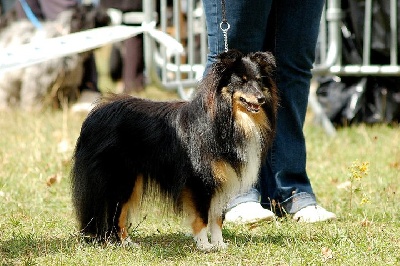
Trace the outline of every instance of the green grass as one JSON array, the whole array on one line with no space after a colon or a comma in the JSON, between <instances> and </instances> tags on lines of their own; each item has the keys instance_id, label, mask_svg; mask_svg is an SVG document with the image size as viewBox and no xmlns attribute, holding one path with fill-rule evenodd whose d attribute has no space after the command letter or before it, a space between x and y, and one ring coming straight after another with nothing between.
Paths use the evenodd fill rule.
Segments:
<instances>
[{"instance_id":1,"label":"green grass","mask_svg":"<svg viewBox=\"0 0 400 266\"><path fill-rule=\"evenodd\" d=\"M311 116L307 119L305 130L308 150L308 171L320 204L335 212L339 217L338 221L310 225L297 223L288 218L279 219L276 223L263 223L253 227L228 225L224 227L223 234L229 245L227 250L207 254L197 251L191 237L187 236L188 229L177 216L164 213L158 203L145 209L139 221L134 222L131 237L138 243L138 247L124 247L110 244L105 246L85 243L78 236L70 196L69 173L71 156L84 116L60 111L49 111L33 114L14 112L0 114L0 265L323 265L400 265L400 192L400 126L355 126L339 130L335 138L328 137L320 127L312 123ZM351 187L346 185L354 171L351 167L355 161L357 165L365 162L369 163L368 175L354 181ZM146 97L174 97L154 88L149 88ZM59 181L48 187L47 180L52 177L57 177Z\"/></svg>"},{"instance_id":2,"label":"green grass","mask_svg":"<svg viewBox=\"0 0 400 266\"><path fill-rule=\"evenodd\" d=\"M308 120L306 127L308 151L308 168L319 202L339 216L338 221L311 225L299 224L287 218L280 219L277 223L266 223L253 227L227 225L223 231L226 241L230 244L227 250L217 253L205 254L197 251L191 238L187 235L188 229L182 225L180 219L171 215L164 215L161 207L146 208L143 214L147 216L130 235L140 246L127 248L116 245L103 246L83 243L78 236L70 198L69 179L70 159L84 116L60 111L48 111L37 114L10 112L0 117L1 138L0 143L0 262L5 265L220 265L317 265L321 264L340 265L400 265L400 217L399 213L400 133L399 127L377 126L369 127L361 125L340 130L335 138L327 137L321 128ZM360 180L353 180L353 194L348 186L339 190L338 186L350 180L351 166L354 161L369 162L369 174ZM46 185L48 177L63 177L51 186ZM323 247L333 252L331 258L322 251ZM67 143L65 150L59 151L60 143ZM363 197L368 197L368 203L360 204Z\"/></svg>"}]
</instances>

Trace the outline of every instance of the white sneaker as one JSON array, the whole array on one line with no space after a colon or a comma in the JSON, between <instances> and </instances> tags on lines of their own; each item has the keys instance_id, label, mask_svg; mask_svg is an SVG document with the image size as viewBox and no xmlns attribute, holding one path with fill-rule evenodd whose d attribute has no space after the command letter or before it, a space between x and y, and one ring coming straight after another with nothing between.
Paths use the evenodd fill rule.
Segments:
<instances>
[{"instance_id":1,"label":"white sneaker","mask_svg":"<svg viewBox=\"0 0 400 266\"><path fill-rule=\"evenodd\" d=\"M336 219L336 215L333 213L328 211L322 207L318 205L311 205L313 206L308 206L300 210L294 214L293 219L299 222L312 223L325 221L334 220Z\"/></svg>"},{"instance_id":2,"label":"white sneaker","mask_svg":"<svg viewBox=\"0 0 400 266\"><path fill-rule=\"evenodd\" d=\"M238 205L228 211L225 216L225 221L228 222L240 224L253 223L270 220L271 221L275 219L275 214L271 211L262 207L260 203L256 202L246 202Z\"/></svg>"}]
</instances>

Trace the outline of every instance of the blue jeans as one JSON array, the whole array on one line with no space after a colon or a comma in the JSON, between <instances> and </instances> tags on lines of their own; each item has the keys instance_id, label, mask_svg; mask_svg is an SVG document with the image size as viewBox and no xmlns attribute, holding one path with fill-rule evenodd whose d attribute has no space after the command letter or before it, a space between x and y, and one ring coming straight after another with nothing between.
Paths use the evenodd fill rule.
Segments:
<instances>
[{"instance_id":1,"label":"blue jeans","mask_svg":"<svg viewBox=\"0 0 400 266\"><path fill-rule=\"evenodd\" d=\"M267 49L272 50L276 58L277 66L276 74L280 100L277 123L277 134L266 160L261 170L257 187L246 194L238 197L230 203L230 208L242 202L253 201L259 201L261 195L261 204L265 207L275 210L278 215L285 213L294 213L307 206L316 204L316 199L306 171L306 147L303 132L303 127L307 108L312 66L315 58L315 48L319 30L319 26L324 0L240 0L232 1L226 0L226 17L231 27L228 32L228 41L229 49L237 49L245 53L260 51ZM203 0L206 17L209 47L208 66L213 62L218 54L224 51L224 43L223 34L219 27L222 15L221 6L221 1L209 0Z\"/></svg>"}]
</instances>

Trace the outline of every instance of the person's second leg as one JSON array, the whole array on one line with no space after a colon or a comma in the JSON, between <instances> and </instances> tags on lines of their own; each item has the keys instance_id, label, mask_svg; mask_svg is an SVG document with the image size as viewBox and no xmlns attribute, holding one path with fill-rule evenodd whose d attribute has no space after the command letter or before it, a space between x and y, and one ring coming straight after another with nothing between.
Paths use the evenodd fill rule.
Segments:
<instances>
[{"instance_id":1,"label":"person's second leg","mask_svg":"<svg viewBox=\"0 0 400 266\"><path fill-rule=\"evenodd\" d=\"M96 63L95 56L92 51L83 63L83 68L84 70L81 84L79 87L80 95L76 103L71 108L72 112L88 112L94 107L93 103L101 97L101 93L98 87L98 75Z\"/></svg>"},{"instance_id":2,"label":"person's second leg","mask_svg":"<svg viewBox=\"0 0 400 266\"><path fill-rule=\"evenodd\" d=\"M276 57L277 67L277 85L280 95L280 107L278 111L276 137L267 157L267 162L262 170L260 181L261 199L263 206L273 209L278 212L293 214L296 220L308 222L313 222L334 219L335 215L318 206L311 184L306 171L306 147L303 132L304 122L307 108L312 66L314 61L316 41L318 36L320 19L324 1L306 0L280 0L275 3L273 12L276 12L274 53Z\"/></svg>"},{"instance_id":3,"label":"person's second leg","mask_svg":"<svg viewBox=\"0 0 400 266\"><path fill-rule=\"evenodd\" d=\"M135 92L139 92L144 90L144 72L143 49L143 36L137 36L132 38L131 38L124 41L125 48L125 52L123 60L123 71L122 76L124 83L124 87L123 92L128 93Z\"/></svg>"},{"instance_id":4,"label":"person's second leg","mask_svg":"<svg viewBox=\"0 0 400 266\"><path fill-rule=\"evenodd\" d=\"M255 223L260 221L271 220L275 220L275 214L268 209L262 207L260 203L260 194L257 189L252 189L245 193L239 195L230 201L227 207L225 217L225 222L238 223Z\"/></svg>"},{"instance_id":5,"label":"person's second leg","mask_svg":"<svg viewBox=\"0 0 400 266\"><path fill-rule=\"evenodd\" d=\"M39 0L26 0L26 3L29 7L32 12L37 18L38 20L42 20L45 19L45 15L44 15L40 6ZM27 16L25 11L20 2L21 1L17 1L16 0L15 5L17 16L18 19L27 19Z\"/></svg>"},{"instance_id":6,"label":"person's second leg","mask_svg":"<svg viewBox=\"0 0 400 266\"><path fill-rule=\"evenodd\" d=\"M56 0L58 1L52 0L53 1L45 0L39 0L41 9L43 13L46 20L55 20L60 13L71 8L76 6L78 4L78 0Z\"/></svg>"}]
</instances>

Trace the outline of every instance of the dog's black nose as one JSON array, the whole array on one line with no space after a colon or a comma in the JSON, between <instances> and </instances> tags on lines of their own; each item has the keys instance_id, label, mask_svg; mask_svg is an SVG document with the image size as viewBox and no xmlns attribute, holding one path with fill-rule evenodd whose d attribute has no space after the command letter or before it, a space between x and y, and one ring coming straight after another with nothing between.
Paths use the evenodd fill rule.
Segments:
<instances>
[{"instance_id":1,"label":"dog's black nose","mask_svg":"<svg viewBox=\"0 0 400 266\"><path fill-rule=\"evenodd\" d=\"M258 95L257 100L260 105L264 104L266 99L265 96L259 96Z\"/></svg>"}]
</instances>

